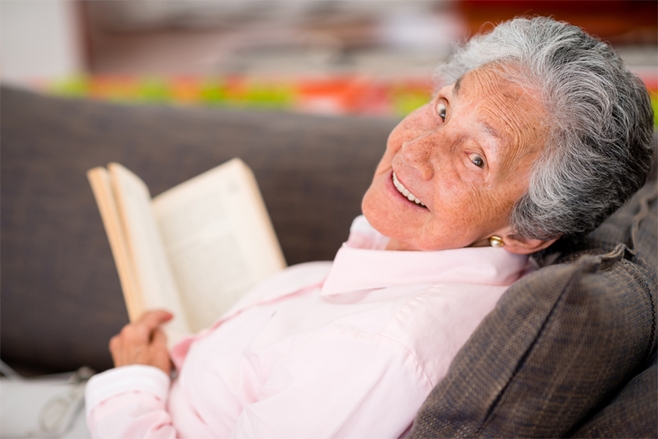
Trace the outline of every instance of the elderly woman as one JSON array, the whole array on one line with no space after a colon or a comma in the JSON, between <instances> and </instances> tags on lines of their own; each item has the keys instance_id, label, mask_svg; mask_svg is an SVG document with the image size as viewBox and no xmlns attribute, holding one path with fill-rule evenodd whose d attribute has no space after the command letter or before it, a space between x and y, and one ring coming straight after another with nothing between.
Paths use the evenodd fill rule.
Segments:
<instances>
[{"instance_id":1,"label":"elderly woman","mask_svg":"<svg viewBox=\"0 0 658 439\"><path fill-rule=\"evenodd\" d=\"M647 92L608 45L590 37L576 27L543 18L514 20L497 26L490 34L474 38L438 72L444 84L429 103L409 115L393 131L362 205L364 216L355 219L350 236L333 261L293 266L253 289L240 303L208 329L167 351L161 327L172 316L164 311L150 312L112 339L110 347L117 367L91 379L87 391L88 424L96 437L400 437L409 428L421 403L445 374L453 357L510 285L533 268L528 255L548 247L560 237L574 237L592 230L643 185L650 166L652 118Z\"/></svg>"}]
</instances>

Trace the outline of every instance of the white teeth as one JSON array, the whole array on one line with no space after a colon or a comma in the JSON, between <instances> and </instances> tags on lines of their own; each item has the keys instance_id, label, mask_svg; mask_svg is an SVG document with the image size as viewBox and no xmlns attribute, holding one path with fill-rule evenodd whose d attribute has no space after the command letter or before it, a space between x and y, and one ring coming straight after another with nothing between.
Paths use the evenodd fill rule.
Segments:
<instances>
[{"instance_id":1,"label":"white teeth","mask_svg":"<svg viewBox=\"0 0 658 439\"><path fill-rule=\"evenodd\" d=\"M408 199L418 205L423 207L427 207L423 203L402 184L397 178L396 174L393 171L392 176L392 180L394 185L398 191Z\"/></svg>"}]
</instances>

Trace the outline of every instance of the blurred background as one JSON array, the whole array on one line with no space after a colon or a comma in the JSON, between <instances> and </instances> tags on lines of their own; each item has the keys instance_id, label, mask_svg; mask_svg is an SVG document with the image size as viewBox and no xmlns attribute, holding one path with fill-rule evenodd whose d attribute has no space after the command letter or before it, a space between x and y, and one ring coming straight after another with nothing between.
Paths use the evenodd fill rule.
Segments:
<instances>
[{"instance_id":1,"label":"blurred background","mask_svg":"<svg viewBox=\"0 0 658 439\"><path fill-rule=\"evenodd\" d=\"M45 93L132 103L187 105L262 107L328 114L404 115L427 100L432 90L431 76L435 66L449 55L456 44L481 30L492 28L492 24L519 15L547 15L574 23L612 44L651 90L655 107L658 100L658 1L633 0L585 1L483 0L273 0L1 0L0 5L0 77L3 84L30 88Z\"/></svg>"}]
</instances>

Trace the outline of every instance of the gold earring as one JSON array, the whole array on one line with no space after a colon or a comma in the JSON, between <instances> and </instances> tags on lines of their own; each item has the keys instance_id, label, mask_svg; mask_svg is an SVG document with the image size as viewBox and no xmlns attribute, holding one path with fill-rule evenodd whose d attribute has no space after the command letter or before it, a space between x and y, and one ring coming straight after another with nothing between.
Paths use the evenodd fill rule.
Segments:
<instances>
[{"instance_id":1,"label":"gold earring","mask_svg":"<svg viewBox=\"0 0 658 439\"><path fill-rule=\"evenodd\" d=\"M489 242L491 246L491 247L498 248L503 247L504 245L503 239L500 237L496 235L494 235L489 238Z\"/></svg>"}]
</instances>

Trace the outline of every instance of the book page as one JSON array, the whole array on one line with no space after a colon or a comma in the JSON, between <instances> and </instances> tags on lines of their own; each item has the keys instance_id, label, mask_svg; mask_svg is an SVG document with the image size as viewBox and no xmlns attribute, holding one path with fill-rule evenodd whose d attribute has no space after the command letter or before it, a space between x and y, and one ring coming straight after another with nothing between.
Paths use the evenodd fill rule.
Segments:
<instances>
[{"instance_id":1,"label":"book page","mask_svg":"<svg viewBox=\"0 0 658 439\"><path fill-rule=\"evenodd\" d=\"M143 299L135 272L134 262L130 253L128 243L116 203L116 198L112 188L108 171L101 166L88 171L87 175L95 197L108 238L117 269L130 321L135 321L144 313L145 309Z\"/></svg>"},{"instance_id":2,"label":"book page","mask_svg":"<svg viewBox=\"0 0 658 439\"><path fill-rule=\"evenodd\" d=\"M240 159L233 159L154 198L153 207L162 235L168 258L181 295L181 299L188 312L192 331L198 331L209 326L239 299L250 288L260 281L285 267L285 262L252 173Z\"/></svg>"},{"instance_id":3,"label":"book page","mask_svg":"<svg viewBox=\"0 0 658 439\"><path fill-rule=\"evenodd\" d=\"M163 327L168 337L168 345L171 346L183 336L190 333L186 312L181 304L177 287L167 260L157 224L151 208L151 199L148 189L142 181L131 172L119 164L111 163L108 167L112 184L117 200L118 211L122 220L128 244L145 309L166 309L174 314L174 318Z\"/></svg>"}]
</instances>

